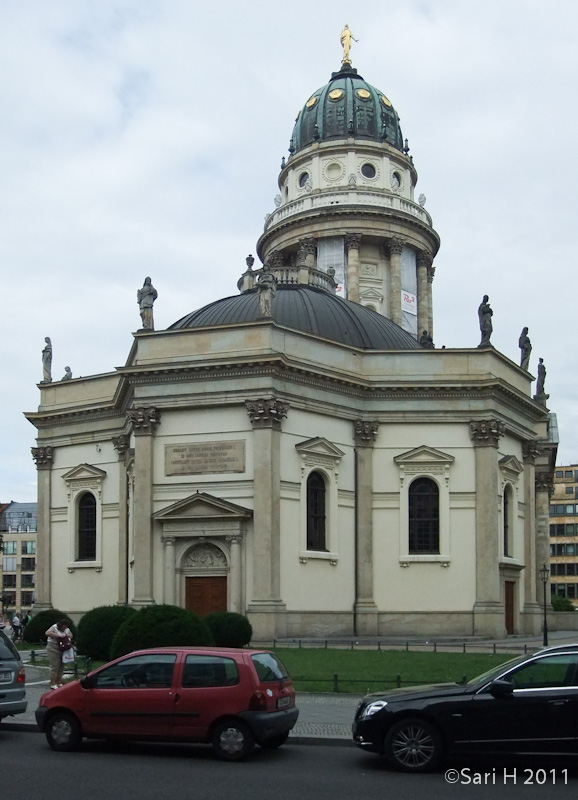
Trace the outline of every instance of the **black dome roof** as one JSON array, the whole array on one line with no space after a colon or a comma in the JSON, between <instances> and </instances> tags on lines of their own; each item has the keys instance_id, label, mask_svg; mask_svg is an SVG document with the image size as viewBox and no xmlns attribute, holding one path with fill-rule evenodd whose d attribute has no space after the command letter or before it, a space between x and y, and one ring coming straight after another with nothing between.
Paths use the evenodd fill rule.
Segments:
<instances>
[{"instance_id":1,"label":"black dome roof","mask_svg":"<svg viewBox=\"0 0 578 800\"><path fill-rule=\"evenodd\" d=\"M361 349L390 350L422 349L416 339L393 322L374 311L318 288L302 285L280 285L272 300L272 317L274 322L282 326ZM170 326L168 330L222 326L262 321L257 289L238 295L221 299L187 315Z\"/></svg>"}]
</instances>

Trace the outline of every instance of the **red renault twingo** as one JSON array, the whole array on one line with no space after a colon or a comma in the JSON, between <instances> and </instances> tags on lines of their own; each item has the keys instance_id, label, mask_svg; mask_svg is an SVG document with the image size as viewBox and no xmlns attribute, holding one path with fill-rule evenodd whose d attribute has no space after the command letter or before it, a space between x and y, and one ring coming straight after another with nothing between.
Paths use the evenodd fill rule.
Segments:
<instances>
[{"instance_id":1,"label":"red renault twingo","mask_svg":"<svg viewBox=\"0 0 578 800\"><path fill-rule=\"evenodd\" d=\"M52 749L62 751L74 750L84 738L115 738L210 743L219 759L239 761L251 753L256 743L265 748L277 748L285 742L298 717L293 686L286 669L277 657L269 651L219 648L164 647L133 652L105 665L83 678L42 695L35 719Z\"/></svg>"}]
</instances>

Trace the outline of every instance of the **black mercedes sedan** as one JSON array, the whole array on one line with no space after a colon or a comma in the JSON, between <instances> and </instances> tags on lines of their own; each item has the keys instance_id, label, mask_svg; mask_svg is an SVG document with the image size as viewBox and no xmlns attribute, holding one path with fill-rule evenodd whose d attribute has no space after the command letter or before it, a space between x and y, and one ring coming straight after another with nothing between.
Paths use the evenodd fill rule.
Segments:
<instances>
[{"instance_id":1,"label":"black mercedes sedan","mask_svg":"<svg viewBox=\"0 0 578 800\"><path fill-rule=\"evenodd\" d=\"M409 772L422 772L432 769L444 756L517 755L578 755L578 643L544 649L532 655L524 655L502 664L464 684L440 684L390 690L365 696L357 708L352 728L354 742L363 749L383 755L391 766Z\"/></svg>"}]
</instances>

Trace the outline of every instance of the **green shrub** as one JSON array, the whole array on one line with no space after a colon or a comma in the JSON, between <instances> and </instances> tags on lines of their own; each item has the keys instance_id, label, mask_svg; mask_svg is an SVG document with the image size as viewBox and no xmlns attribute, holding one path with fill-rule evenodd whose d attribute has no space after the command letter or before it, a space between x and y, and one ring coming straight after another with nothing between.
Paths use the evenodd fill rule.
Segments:
<instances>
[{"instance_id":1,"label":"green shrub","mask_svg":"<svg viewBox=\"0 0 578 800\"><path fill-rule=\"evenodd\" d=\"M23 633L23 638L26 643L34 644L39 643L46 643L45 631L52 625L63 619L65 619L75 639L77 631L76 627L70 618L63 612L57 609L48 609L32 615L31 619L25 627Z\"/></svg>"},{"instance_id":2,"label":"green shrub","mask_svg":"<svg viewBox=\"0 0 578 800\"><path fill-rule=\"evenodd\" d=\"M206 615L203 619L209 628L212 634L216 645L222 647L229 647L240 648L246 646L251 641L252 635L252 627L246 616L232 612L216 612Z\"/></svg>"},{"instance_id":3,"label":"green shrub","mask_svg":"<svg viewBox=\"0 0 578 800\"><path fill-rule=\"evenodd\" d=\"M94 660L107 661L110 656L112 641L121 624L129 617L137 614L136 610L128 606L119 605L96 607L87 612L81 619L78 625L78 634L76 640L78 652Z\"/></svg>"},{"instance_id":4,"label":"green shrub","mask_svg":"<svg viewBox=\"0 0 578 800\"><path fill-rule=\"evenodd\" d=\"M575 611L575 607L570 600L564 597L557 595L551 595L551 604L555 612L556 611Z\"/></svg>"},{"instance_id":5,"label":"green shrub","mask_svg":"<svg viewBox=\"0 0 578 800\"><path fill-rule=\"evenodd\" d=\"M114 636L109 657L114 659L134 650L167 646L205 646L213 644L213 638L207 625L194 613L173 605L155 605L141 608L136 615L131 615L123 622Z\"/></svg>"}]
</instances>

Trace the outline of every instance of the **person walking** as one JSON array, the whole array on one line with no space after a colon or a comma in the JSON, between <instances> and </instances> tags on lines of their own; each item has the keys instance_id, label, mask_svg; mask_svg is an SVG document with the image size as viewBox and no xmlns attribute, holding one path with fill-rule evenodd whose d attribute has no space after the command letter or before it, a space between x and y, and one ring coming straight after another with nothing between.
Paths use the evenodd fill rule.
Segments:
<instances>
[{"instance_id":1,"label":"person walking","mask_svg":"<svg viewBox=\"0 0 578 800\"><path fill-rule=\"evenodd\" d=\"M50 688L55 689L62 685L63 665L62 656L63 652L59 643L64 639L68 639L69 646L72 647L72 634L68 626L67 620L63 619L51 626L45 633L47 640L47 656L50 667Z\"/></svg>"},{"instance_id":2,"label":"person walking","mask_svg":"<svg viewBox=\"0 0 578 800\"><path fill-rule=\"evenodd\" d=\"M13 617L11 622L13 631L13 641L16 642L20 640L22 633L22 628L20 618L17 612L16 612Z\"/></svg>"}]
</instances>

